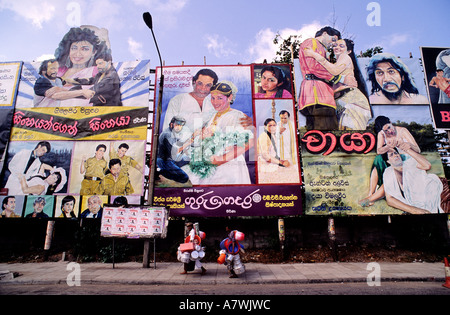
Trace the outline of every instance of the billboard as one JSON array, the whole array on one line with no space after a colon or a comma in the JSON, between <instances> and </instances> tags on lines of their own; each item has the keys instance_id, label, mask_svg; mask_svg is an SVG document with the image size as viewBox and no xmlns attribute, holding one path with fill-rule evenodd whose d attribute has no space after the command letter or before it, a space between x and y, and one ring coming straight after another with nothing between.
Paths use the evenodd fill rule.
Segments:
<instances>
[{"instance_id":1,"label":"billboard","mask_svg":"<svg viewBox=\"0 0 450 315\"><path fill-rule=\"evenodd\" d=\"M158 99L159 85L155 85L155 104L162 103L158 143L152 143L157 162L153 205L168 207L172 216L222 216L323 215L342 213L353 215L443 213L450 209L448 190L441 158L449 153L435 145L440 136L434 129L447 129L448 111L444 108L450 81L447 77L449 48L422 47L423 62L416 58L400 58L394 53L379 53L369 58L357 58L354 53L355 43L350 39L334 40L320 36L302 41L295 65L295 78L289 64L262 64L202 66L171 66L156 69L155 82L164 74L162 100ZM4 162L1 186L9 195L1 199L4 217L100 217L104 212L103 204L141 204L144 188L148 117L150 66L148 61L117 62L112 60L107 30L89 26L70 29L56 47L55 58L39 62L3 63L0 68L0 92L11 127L6 128L10 140Z\"/></svg>"},{"instance_id":2,"label":"billboard","mask_svg":"<svg viewBox=\"0 0 450 315\"><path fill-rule=\"evenodd\" d=\"M439 153L436 146L436 139L420 60L413 58L402 59L391 53L380 53L368 58L356 58L354 51L355 43L348 39L332 40L328 37L319 36L303 41L300 47L298 68L296 80L299 84L299 122L301 153L305 193L305 213L313 215L338 213L353 214L404 214L442 213L448 210L446 192L448 187Z\"/></svg>"},{"instance_id":3,"label":"billboard","mask_svg":"<svg viewBox=\"0 0 450 315\"><path fill-rule=\"evenodd\" d=\"M293 96L291 71L288 65L253 65L231 66L183 66L165 67L160 132L158 148L153 147L153 154L157 153L157 167L158 175L154 195L154 202L159 205L169 206L173 216L231 216L292 215L301 213L301 182L298 146L296 131L297 120ZM156 79L160 74L161 69L157 68Z\"/></svg>"},{"instance_id":4,"label":"billboard","mask_svg":"<svg viewBox=\"0 0 450 315\"><path fill-rule=\"evenodd\" d=\"M144 196L145 157L147 140L150 70L149 60L120 62L113 61L112 51L107 30L88 25L69 29L56 47L53 58L37 62L22 62L14 113L11 115L10 142L5 160L1 186L6 193L18 200L25 196L22 216L27 217L78 217L101 217L103 204L113 200L117 196L124 196L140 204L140 196Z\"/></svg>"}]
</instances>

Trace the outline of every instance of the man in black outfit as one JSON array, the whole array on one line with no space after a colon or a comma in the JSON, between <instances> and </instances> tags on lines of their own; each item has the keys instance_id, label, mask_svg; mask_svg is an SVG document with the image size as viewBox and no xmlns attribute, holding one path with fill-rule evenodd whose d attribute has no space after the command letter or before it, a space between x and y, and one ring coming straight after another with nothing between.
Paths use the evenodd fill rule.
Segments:
<instances>
[{"instance_id":1,"label":"man in black outfit","mask_svg":"<svg viewBox=\"0 0 450 315\"><path fill-rule=\"evenodd\" d=\"M95 85L90 89L96 92L90 100L93 106L122 106L120 88L120 79L112 63L112 56L106 52L99 55L96 60L98 72L96 76L88 79L78 78L74 80L83 85Z\"/></svg>"}]
</instances>

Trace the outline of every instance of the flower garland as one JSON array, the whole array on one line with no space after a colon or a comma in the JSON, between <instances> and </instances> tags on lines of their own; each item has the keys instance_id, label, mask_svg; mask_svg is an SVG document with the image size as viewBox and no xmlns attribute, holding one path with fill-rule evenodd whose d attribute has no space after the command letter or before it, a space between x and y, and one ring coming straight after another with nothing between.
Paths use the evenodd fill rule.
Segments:
<instances>
[{"instance_id":1,"label":"flower garland","mask_svg":"<svg viewBox=\"0 0 450 315\"><path fill-rule=\"evenodd\" d=\"M226 149L230 147L239 146L244 147L251 136L251 132L247 130L243 131L235 131L226 133L219 131L215 132L212 136L201 140L199 144L193 147L191 151L191 160L189 166L191 171L199 176L203 179L212 176L218 166L211 163L211 157L215 155L224 154Z\"/></svg>"}]
</instances>

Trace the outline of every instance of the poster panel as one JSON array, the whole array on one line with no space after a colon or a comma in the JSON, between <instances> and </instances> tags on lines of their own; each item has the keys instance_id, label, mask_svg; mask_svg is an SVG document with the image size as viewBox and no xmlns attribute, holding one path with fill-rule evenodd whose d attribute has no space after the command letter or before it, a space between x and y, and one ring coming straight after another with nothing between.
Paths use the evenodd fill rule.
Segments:
<instances>
[{"instance_id":1,"label":"poster panel","mask_svg":"<svg viewBox=\"0 0 450 315\"><path fill-rule=\"evenodd\" d=\"M236 66L192 66L164 67L165 80L163 93L160 132L157 154L158 179L155 186L154 202L159 205L170 206L171 215L180 216L191 215L212 216L246 215L255 216L273 214L301 214L301 184L298 149L298 141L295 129L296 123L296 115L292 94L290 67L285 65L240 65ZM262 200L275 200L270 198L293 201L271 206ZM251 207L238 208L244 199L253 201ZM222 205L211 210L202 200ZM273 87L268 86L270 81L278 82ZM160 70L158 67L156 76L158 79Z\"/></svg>"},{"instance_id":2,"label":"poster panel","mask_svg":"<svg viewBox=\"0 0 450 315\"><path fill-rule=\"evenodd\" d=\"M1 218L21 218L23 213L25 198L25 196L0 196L0 202L2 206L1 211Z\"/></svg>"},{"instance_id":3,"label":"poster panel","mask_svg":"<svg viewBox=\"0 0 450 315\"><path fill-rule=\"evenodd\" d=\"M295 69L298 92L299 122L302 164L305 190L305 213L314 215L336 213L363 214L439 213L448 210L448 186L436 144L436 136L433 128L420 58L402 58L390 53L379 53L370 58L354 58L354 42L346 39L338 40L334 43L330 40L335 30L327 29L328 37L319 36L303 41L299 49L299 59Z\"/></svg>"},{"instance_id":4,"label":"poster panel","mask_svg":"<svg viewBox=\"0 0 450 315\"><path fill-rule=\"evenodd\" d=\"M438 129L450 129L450 112L447 107L450 102L450 48L428 47L421 47L422 58L424 67L428 93L435 126Z\"/></svg>"},{"instance_id":5,"label":"poster panel","mask_svg":"<svg viewBox=\"0 0 450 315\"><path fill-rule=\"evenodd\" d=\"M306 130L366 130L369 121L373 116L372 108L370 103L368 90L362 73L363 69L360 66L354 52L355 43L351 40L345 39L337 40L332 48L332 42L322 44L317 37L303 40L299 48L299 56L295 71L296 76L295 80L298 92L299 128ZM329 50L334 52L332 59ZM331 47L327 51L327 46Z\"/></svg>"},{"instance_id":6,"label":"poster panel","mask_svg":"<svg viewBox=\"0 0 450 315\"><path fill-rule=\"evenodd\" d=\"M11 141L18 141L41 140L95 140L99 139L103 140L146 140L147 135L148 107L129 107L125 109L122 107L79 107L63 108L55 107L57 108L21 109L17 108L14 113L11 134Z\"/></svg>"},{"instance_id":7,"label":"poster panel","mask_svg":"<svg viewBox=\"0 0 450 315\"><path fill-rule=\"evenodd\" d=\"M22 62L0 62L0 108L9 107L14 107L17 94L18 82L20 75L22 67Z\"/></svg>"},{"instance_id":8,"label":"poster panel","mask_svg":"<svg viewBox=\"0 0 450 315\"><path fill-rule=\"evenodd\" d=\"M391 105L382 105L374 112L391 116L378 115L365 132L309 131L301 135L303 168L305 184L305 192L306 214L325 214L334 213L357 214L396 214L409 213L413 214L442 213L448 209L448 197L445 193L448 187L439 154L436 149L434 133L429 112L427 124L416 124L414 115L402 114L412 108L417 109L417 106L397 105L402 108L398 117L394 114L398 111ZM426 115L426 105L421 114Z\"/></svg>"},{"instance_id":9,"label":"poster panel","mask_svg":"<svg viewBox=\"0 0 450 315\"><path fill-rule=\"evenodd\" d=\"M7 188L9 195L59 195L63 194L78 195L90 195L95 194L112 196L121 195L143 195L143 184L145 153L145 141L12 141L9 146L8 157L5 163L5 169L2 187Z\"/></svg>"},{"instance_id":10,"label":"poster panel","mask_svg":"<svg viewBox=\"0 0 450 315\"><path fill-rule=\"evenodd\" d=\"M95 194L112 196L121 195L143 195L143 183L145 155L145 143L141 141L76 141L74 146L71 164L70 183L69 193L73 194L88 195ZM118 172L116 181L114 178L116 172Z\"/></svg>"},{"instance_id":11,"label":"poster panel","mask_svg":"<svg viewBox=\"0 0 450 315\"><path fill-rule=\"evenodd\" d=\"M69 29L56 47L53 58L37 62L24 62L18 86L16 108L12 117L11 142L6 157L2 186L12 196L33 195L55 195L55 218L89 217L101 217L103 204L116 197L141 197L144 193L144 169L148 119L150 64L148 60L119 62L113 60L108 30L89 25ZM91 198L94 194L101 199Z\"/></svg>"},{"instance_id":12,"label":"poster panel","mask_svg":"<svg viewBox=\"0 0 450 315\"><path fill-rule=\"evenodd\" d=\"M0 171L2 170L4 162L4 156L10 136L11 126L14 109L17 93L20 74L22 67L22 62L0 62L0 134Z\"/></svg>"},{"instance_id":13,"label":"poster panel","mask_svg":"<svg viewBox=\"0 0 450 315\"><path fill-rule=\"evenodd\" d=\"M144 207L140 206L120 207L106 206L103 211L102 219L100 228L101 236L106 237L146 238L162 237L163 239L166 235L168 226L168 210L162 207Z\"/></svg>"},{"instance_id":14,"label":"poster panel","mask_svg":"<svg viewBox=\"0 0 450 315\"><path fill-rule=\"evenodd\" d=\"M54 203L54 196L29 196L26 198L26 202L24 210L24 215L23 213L24 218L30 218L45 219L53 217Z\"/></svg>"},{"instance_id":15,"label":"poster panel","mask_svg":"<svg viewBox=\"0 0 450 315\"><path fill-rule=\"evenodd\" d=\"M80 204L81 199L80 196L74 195L64 195L62 196L56 196L55 205L55 212L54 217L57 218L74 219L78 218L79 214Z\"/></svg>"},{"instance_id":16,"label":"poster panel","mask_svg":"<svg viewBox=\"0 0 450 315\"><path fill-rule=\"evenodd\" d=\"M102 218L104 207L108 202L108 196L102 195L82 195L81 198L81 212L78 218L85 219L97 219Z\"/></svg>"},{"instance_id":17,"label":"poster panel","mask_svg":"<svg viewBox=\"0 0 450 315\"><path fill-rule=\"evenodd\" d=\"M379 53L370 58L358 58L358 62L366 81L369 94L369 100L372 105L378 105L382 104L391 105L403 104L408 105L418 105L429 104L425 85L422 64L420 58L401 58L392 53Z\"/></svg>"},{"instance_id":18,"label":"poster panel","mask_svg":"<svg viewBox=\"0 0 450 315\"><path fill-rule=\"evenodd\" d=\"M59 82L57 76L55 80L47 79L52 76L46 73L54 66L54 75L61 75L64 67L58 67L59 63L53 59L49 59L39 62L23 62L23 69L21 74L16 107L21 108L69 107L70 108L77 106L87 107L92 106L148 106L148 101L150 64L150 60L117 62L112 63L108 70L115 79L107 80L103 79L99 82L91 84L80 84L83 83L91 83L99 72L96 66L92 66L90 72L91 76L80 76L84 73L76 74L72 77L76 78L80 75L79 81L66 81L61 78ZM101 85L102 91L95 97L88 97L93 95L96 89L101 89L95 85ZM51 85L62 85L57 87ZM101 77L101 72L97 80Z\"/></svg>"}]
</instances>

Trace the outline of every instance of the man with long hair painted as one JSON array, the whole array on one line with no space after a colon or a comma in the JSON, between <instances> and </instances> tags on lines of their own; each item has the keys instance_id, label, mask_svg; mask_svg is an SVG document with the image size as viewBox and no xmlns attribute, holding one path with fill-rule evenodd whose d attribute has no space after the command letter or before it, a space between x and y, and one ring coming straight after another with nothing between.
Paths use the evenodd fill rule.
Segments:
<instances>
[{"instance_id":1,"label":"man with long hair painted","mask_svg":"<svg viewBox=\"0 0 450 315\"><path fill-rule=\"evenodd\" d=\"M428 100L426 96L420 95L411 73L407 66L398 58L394 55L387 53L381 53L373 56L367 66L367 74L372 87L369 99L371 104L428 104Z\"/></svg>"}]
</instances>

